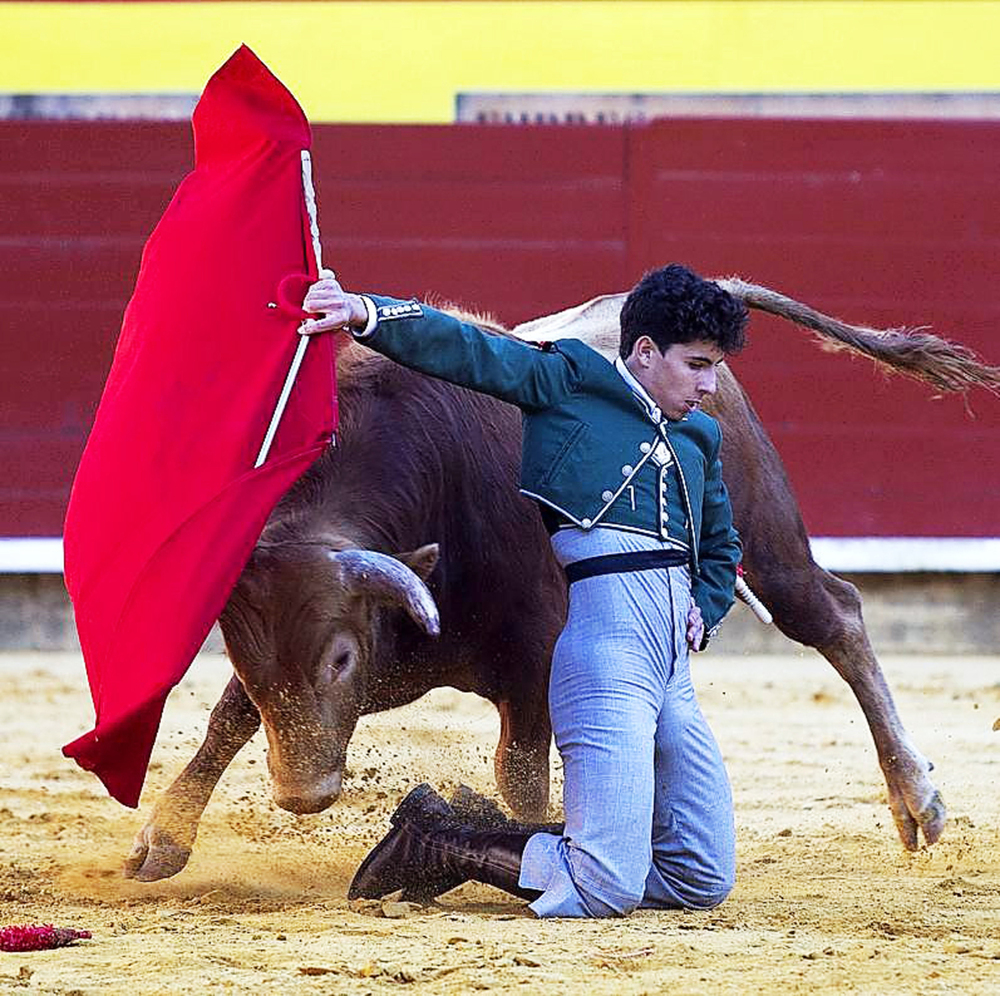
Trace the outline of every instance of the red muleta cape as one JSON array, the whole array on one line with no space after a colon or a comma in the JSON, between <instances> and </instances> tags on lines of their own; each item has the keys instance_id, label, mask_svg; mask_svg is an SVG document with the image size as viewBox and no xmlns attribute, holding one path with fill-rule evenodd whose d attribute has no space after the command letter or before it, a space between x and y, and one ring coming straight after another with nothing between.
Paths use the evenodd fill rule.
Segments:
<instances>
[{"instance_id":1,"label":"red muleta cape","mask_svg":"<svg viewBox=\"0 0 1000 996\"><path fill-rule=\"evenodd\" d=\"M266 462L252 469L296 347L304 289L318 275L303 192L301 153L312 143L308 122L294 98L245 45L212 76L193 114L196 168L184 179L145 247L134 294L128 306L100 406L73 485L65 526L65 570L96 713L96 728L65 747L63 752L99 777L116 800L136 807L166 698L185 673L223 607L275 503L329 444L335 421L333 336L323 335L311 341Z\"/></svg>"}]
</instances>

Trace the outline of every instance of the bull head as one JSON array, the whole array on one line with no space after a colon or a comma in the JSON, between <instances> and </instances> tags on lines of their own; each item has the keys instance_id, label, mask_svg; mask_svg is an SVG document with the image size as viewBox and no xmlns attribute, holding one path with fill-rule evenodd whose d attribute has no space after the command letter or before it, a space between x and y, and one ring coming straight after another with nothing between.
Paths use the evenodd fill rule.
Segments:
<instances>
[{"instance_id":1,"label":"bull head","mask_svg":"<svg viewBox=\"0 0 1000 996\"><path fill-rule=\"evenodd\" d=\"M299 814L321 812L340 795L347 746L363 707L387 623L385 609L402 609L425 634L437 637L440 627L438 608L425 582L438 562L437 544L393 556L369 550L336 550L322 543L261 543L245 570L220 621L234 668L261 717L268 741L268 765L275 803L285 809Z\"/></svg>"}]
</instances>

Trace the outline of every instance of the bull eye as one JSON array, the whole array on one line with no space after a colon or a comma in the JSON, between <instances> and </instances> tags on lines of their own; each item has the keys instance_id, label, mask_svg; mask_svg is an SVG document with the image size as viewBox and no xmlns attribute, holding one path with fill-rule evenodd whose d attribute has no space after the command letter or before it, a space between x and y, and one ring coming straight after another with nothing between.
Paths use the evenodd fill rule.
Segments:
<instances>
[{"instance_id":1,"label":"bull eye","mask_svg":"<svg viewBox=\"0 0 1000 996\"><path fill-rule=\"evenodd\" d=\"M347 666L350 660L350 651L344 651L335 658L333 665L334 672L340 672Z\"/></svg>"}]
</instances>

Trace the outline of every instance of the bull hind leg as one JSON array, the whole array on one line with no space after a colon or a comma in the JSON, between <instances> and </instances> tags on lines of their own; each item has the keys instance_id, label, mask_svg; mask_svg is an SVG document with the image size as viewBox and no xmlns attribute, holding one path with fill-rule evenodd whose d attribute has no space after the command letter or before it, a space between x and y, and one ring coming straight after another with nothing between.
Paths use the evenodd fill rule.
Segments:
<instances>
[{"instance_id":1,"label":"bull hind leg","mask_svg":"<svg viewBox=\"0 0 1000 996\"><path fill-rule=\"evenodd\" d=\"M186 866L197 834L198 824L211 795L222 774L240 749L248 742L260 725L260 718L237 676L233 675L211 714L205 739L195 756L180 775L157 800L148 821L137 834L123 869L125 877L145 882L155 881L176 875Z\"/></svg>"},{"instance_id":2,"label":"bull hind leg","mask_svg":"<svg viewBox=\"0 0 1000 996\"><path fill-rule=\"evenodd\" d=\"M929 775L932 766L913 744L899 716L888 684L872 649L863 620L860 596L855 586L823 570L809 559L807 566L787 572L787 565L775 565L764 573L747 564L751 584L772 611L777 627L788 637L818 650L849 685L866 716L887 786L889 804L900 838L907 849L916 850L921 832L927 844L933 844L940 837L946 818L946 808Z\"/></svg>"}]
</instances>

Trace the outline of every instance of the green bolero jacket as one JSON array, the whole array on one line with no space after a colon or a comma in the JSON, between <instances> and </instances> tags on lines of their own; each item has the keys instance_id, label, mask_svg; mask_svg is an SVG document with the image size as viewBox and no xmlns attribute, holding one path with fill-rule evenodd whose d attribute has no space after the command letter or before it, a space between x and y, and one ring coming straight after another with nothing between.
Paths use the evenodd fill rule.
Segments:
<instances>
[{"instance_id":1,"label":"green bolero jacket","mask_svg":"<svg viewBox=\"0 0 1000 996\"><path fill-rule=\"evenodd\" d=\"M366 294L375 305L377 320L369 333L355 333L356 339L394 360L419 371L501 399L519 407L524 415L520 490L586 531L598 525L641 533L685 547L690 553L693 598L701 609L708 636L712 636L734 600L735 571L742 553L718 459L722 435L716 420L697 410L680 421L655 421L612 363L578 339L566 339L541 346L486 332L419 303Z\"/></svg>"}]
</instances>

